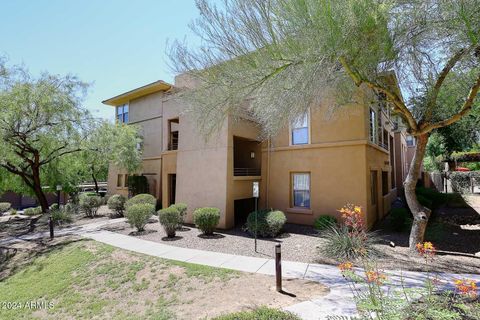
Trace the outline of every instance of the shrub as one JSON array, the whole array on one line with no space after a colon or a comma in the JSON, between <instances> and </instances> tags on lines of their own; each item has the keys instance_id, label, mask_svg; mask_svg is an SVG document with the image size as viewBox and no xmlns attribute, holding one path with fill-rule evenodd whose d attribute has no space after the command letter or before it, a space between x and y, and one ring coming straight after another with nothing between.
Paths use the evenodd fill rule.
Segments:
<instances>
[{"instance_id":1,"label":"shrub","mask_svg":"<svg viewBox=\"0 0 480 320\"><path fill-rule=\"evenodd\" d=\"M49 208L50 211L54 210L58 210L59 208L58 204L57 203L53 203Z\"/></svg>"},{"instance_id":2,"label":"shrub","mask_svg":"<svg viewBox=\"0 0 480 320\"><path fill-rule=\"evenodd\" d=\"M154 214L155 210L155 206L149 203L140 203L138 204L133 204L129 205L126 209L126 213L125 215L129 224L137 229L137 231L143 231L145 226L147 223L150 217Z\"/></svg>"},{"instance_id":3,"label":"shrub","mask_svg":"<svg viewBox=\"0 0 480 320\"><path fill-rule=\"evenodd\" d=\"M416 194L424 197L431 201L432 203L433 208L438 208L444 205L448 202L449 195L444 193L441 193L433 189L429 188L422 187L418 187L416 190Z\"/></svg>"},{"instance_id":4,"label":"shrub","mask_svg":"<svg viewBox=\"0 0 480 320\"><path fill-rule=\"evenodd\" d=\"M12 209L9 210L9 214L13 216L13 215L17 215L18 211L17 213L17 210L12 208Z\"/></svg>"},{"instance_id":5,"label":"shrub","mask_svg":"<svg viewBox=\"0 0 480 320\"><path fill-rule=\"evenodd\" d=\"M2 214L6 212L11 208L11 204L8 202L0 202L0 214Z\"/></svg>"},{"instance_id":6,"label":"shrub","mask_svg":"<svg viewBox=\"0 0 480 320\"><path fill-rule=\"evenodd\" d=\"M212 235L215 228L219 222L220 218L220 210L217 208L206 207L204 208L199 208L194 211L193 215L193 219L196 226L206 235Z\"/></svg>"},{"instance_id":7,"label":"shrub","mask_svg":"<svg viewBox=\"0 0 480 320\"><path fill-rule=\"evenodd\" d=\"M292 313L266 307L259 307L251 311L243 311L229 314L220 316L212 319L215 320L300 320L300 318Z\"/></svg>"},{"instance_id":8,"label":"shrub","mask_svg":"<svg viewBox=\"0 0 480 320\"><path fill-rule=\"evenodd\" d=\"M157 201L155 197L149 194L139 194L135 196L126 201L125 206L126 210L129 206L133 205L138 204L143 204L147 203L152 205L155 207L156 207Z\"/></svg>"},{"instance_id":9,"label":"shrub","mask_svg":"<svg viewBox=\"0 0 480 320\"><path fill-rule=\"evenodd\" d=\"M252 212L248 215L246 227L249 232L254 236L257 232L257 236L266 237L274 237L278 235L286 222L286 218L284 213L280 211L276 210L259 210L258 213ZM257 222L255 217L257 213Z\"/></svg>"},{"instance_id":10,"label":"shrub","mask_svg":"<svg viewBox=\"0 0 480 320\"><path fill-rule=\"evenodd\" d=\"M53 222L58 225L65 223L71 223L73 220L72 215L67 211L66 211L64 207L58 209L52 210L50 212Z\"/></svg>"},{"instance_id":11,"label":"shrub","mask_svg":"<svg viewBox=\"0 0 480 320\"><path fill-rule=\"evenodd\" d=\"M125 205L126 199L123 195L115 194L109 198L107 202L108 208L114 211L116 215L122 217L125 209Z\"/></svg>"},{"instance_id":12,"label":"shrub","mask_svg":"<svg viewBox=\"0 0 480 320\"><path fill-rule=\"evenodd\" d=\"M323 231L322 235L326 240L325 245L319 249L324 256L340 261L352 261L360 258L373 257L378 255L378 251L372 246L379 241L376 235L370 232L356 233L352 233L349 227L345 225L332 225Z\"/></svg>"},{"instance_id":13,"label":"shrub","mask_svg":"<svg viewBox=\"0 0 480 320\"><path fill-rule=\"evenodd\" d=\"M432 200L429 199L421 195L418 195L417 198L418 202L423 206L428 208L431 209L433 208L433 205Z\"/></svg>"},{"instance_id":14,"label":"shrub","mask_svg":"<svg viewBox=\"0 0 480 320\"><path fill-rule=\"evenodd\" d=\"M412 219L411 220L411 215L408 209L406 208L392 208L390 214L390 226L392 230L399 232L403 231L410 223Z\"/></svg>"},{"instance_id":15,"label":"shrub","mask_svg":"<svg viewBox=\"0 0 480 320\"><path fill-rule=\"evenodd\" d=\"M101 205L102 201L100 197L95 194L97 193L82 193L79 197L79 204L80 208L84 211L85 215L92 218L96 216L98 209Z\"/></svg>"},{"instance_id":16,"label":"shrub","mask_svg":"<svg viewBox=\"0 0 480 320\"><path fill-rule=\"evenodd\" d=\"M175 233L178 226L181 218L179 210L175 207L171 206L169 207L158 211L159 221L160 223L163 227L168 237L171 238L175 237Z\"/></svg>"},{"instance_id":17,"label":"shrub","mask_svg":"<svg viewBox=\"0 0 480 320\"><path fill-rule=\"evenodd\" d=\"M145 194L149 192L149 187L148 180L146 176L138 176L134 175L128 177L127 184L128 189L131 193L133 195Z\"/></svg>"},{"instance_id":18,"label":"shrub","mask_svg":"<svg viewBox=\"0 0 480 320\"><path fill-rule=\"evenodd\" d=\"M79 210L79 205L76 204L71 202L68 202L68 203L64 205L64 210L68 213L72 215L74 214L78 214Z\"/></svg>"},{"instance_id":19,"label":"shrub","mask_svg":"<svg viewBox=\"0 0 480 320\"><path fill-rule=\"evenodd\" d=\"M334 225L337 223L337 219L334 217L327 215L321 215L323 216L319 216L314 222L314 228L319 231L324 230L330 226Z\"/></svg>"},{"instance_id":20,"label":"shrub","mask_svg":"<svg viewBox=\"0 0 480 320\"><path fill-rule=\"evenodd\" d=\"M180 226L184 223L186 214L187 214L187 205L184 203L177 203L170 206L175 208L178 210L180 217L179 215L179 220L178 227L182 227Z\"/></svg>"},{"instance_id":21,"label":"shrub","mask_svg":"<svg viewBox=\"0 0 480 320\"><path fill-rule=\"evenodd\" d=\"M23 213L25 215L29 216L33 216L37 215L42 214L42 209L39 205L38 207L34 207L25 209Z\"/></svg>"}]
</instances>

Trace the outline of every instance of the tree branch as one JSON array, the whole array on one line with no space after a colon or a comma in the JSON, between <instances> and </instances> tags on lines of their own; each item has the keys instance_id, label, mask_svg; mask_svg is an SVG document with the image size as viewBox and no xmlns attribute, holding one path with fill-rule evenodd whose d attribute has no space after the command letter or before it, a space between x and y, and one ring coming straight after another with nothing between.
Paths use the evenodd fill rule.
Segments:
<instances>
[{"instance_id":1,"label":"tree branch","mask_svg":"<svg viewBox=\"0 0 480 320\"><path fill-rule=\"evenodd\" d=\"M447 126L456 122L459 120L472 109L475 99L480 89L480 73L475 82L472 86L468 95L462 107L459 112L453 115L449 118L432 124L427 125L419 130L419 134L423 134L439 128Z\"/></svg>"},{"instance_id":2,"label":"tree branch","mask_svg":"<svg viewBox=\"0 0 480 320\"><path fill-rule=\"evenodd\" d=\"M384 93L387 97L394 105L396 110L402 114L407 122L410 128L415 134L418 129L418 125L417 122L410 111L399 96L394 92L380 85L370 81L362 78L361 75L352 68L344 57L340 57L339 61L346 71L349 76L351 77L357 87L358 87L363 83L369 87L369 88L377 90Z\"/></svg>"}]
</instances>

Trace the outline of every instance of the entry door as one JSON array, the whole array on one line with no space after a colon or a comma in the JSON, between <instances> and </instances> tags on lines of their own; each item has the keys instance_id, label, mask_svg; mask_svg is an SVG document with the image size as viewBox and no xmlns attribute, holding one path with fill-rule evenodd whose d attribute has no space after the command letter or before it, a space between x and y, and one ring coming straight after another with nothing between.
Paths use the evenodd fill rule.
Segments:
<instances>
[{"instance_id":1,"label":"entry door","mask_svg":"<svg viewBox=\"0 0 480 320\"><path fill-rule=\"evenodd\" d=\"M175 204L176 188L176 174L169 174L168 177L169 191L169 195L168 202L169 206L173 204Z\"/></svg>"}]
</instances>

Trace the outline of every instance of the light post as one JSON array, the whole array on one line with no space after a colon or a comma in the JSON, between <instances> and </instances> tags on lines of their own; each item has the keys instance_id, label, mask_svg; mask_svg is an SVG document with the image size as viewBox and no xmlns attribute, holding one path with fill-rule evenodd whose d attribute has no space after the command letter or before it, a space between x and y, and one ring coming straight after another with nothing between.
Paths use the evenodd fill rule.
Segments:
<instances>
[{"instance_id":1,"label":"light post","mask_svg":"<svg viewBox=\"0 0 480 320\"><path fill-rule=\"evenodd\" d=\"M257 245L258 219L258 206L259 188L259 182L253 182L253 196L255 200L255 238L254 242L255 246L255 252L257 252Z\"/></svg>"}]
</instances>

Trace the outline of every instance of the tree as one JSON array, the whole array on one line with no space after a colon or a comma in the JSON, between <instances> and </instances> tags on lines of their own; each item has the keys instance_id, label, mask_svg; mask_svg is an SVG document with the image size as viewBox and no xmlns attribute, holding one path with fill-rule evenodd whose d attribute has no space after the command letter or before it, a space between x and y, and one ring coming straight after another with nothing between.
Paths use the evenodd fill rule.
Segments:
<instances>
[{"instance_id":1,"label":"tree","mask_svg":"<svg viewBox=\"0 0 480 320\"><path fill-rule=\"evenodd\" d=\"M112 164L121 169L124 169L131 174L139 169L141 164L142 144L142 140L139 132L139 128L133 125L113 124L102 120L101 122L95 123L94 127L90 129L90 133L84 144L82 154L81 161L85 170L84 175L85 179L91 178L95 185L95 191L99 193L98 180L106 180L108 172L109 165Z\"/></svg>"},{"instance_id":2,"label":"tree","mask_svg":"<svg viewBox=\"0 0 480 320\"><path fill-rule=\"evenodd\" d=\"M81 107L80 103L87 85L71 75L62 77L45 73L36 79L32 77L24 67L15 67L9 68L2 64L0 75L0 147L2 151L0 155L1 180L2 190L26 191L36 196L44 212L48 211L48 204L45 194L43 179L50 177L52 165L68 155L80 151L80 145L84 138L83 126L89 119L89 113Z\"/></svg>"},{"instance_id":3,"label":"tree","mask_svg":"<svg viewBox=\"0 0 480 320\"><path fill-rule=\"evenodd\" d=\"M410 249L414 251L416 243L422 242L431 211L419 203L414 192L429 136L433 130L445 127L458 121L474 107L480 84L479 58L480 54L480 6L478 0L405 0L399 1L363 0L225 0L220 7L206 0L197 0L200 17L190 25L203 41L199 48L190 48L187 44L177 41L170 46L170 58L176 71L189 74L196 82L195 88L183 92L183 98L191 103L191 109L203 131L207 133L217 130L227 115L238 115L247 112L261 124L267 137L273 135L311 107L316 107L329 92L336 92L339 106L345 99L354 97L355 87L384 95L395 113L401 117L417 141L416 151L404 184L407 203L414 217L410 238ZM394 73L401 84L406 100L388 83L386 75Z\"/></svg>"}]
</instances>

